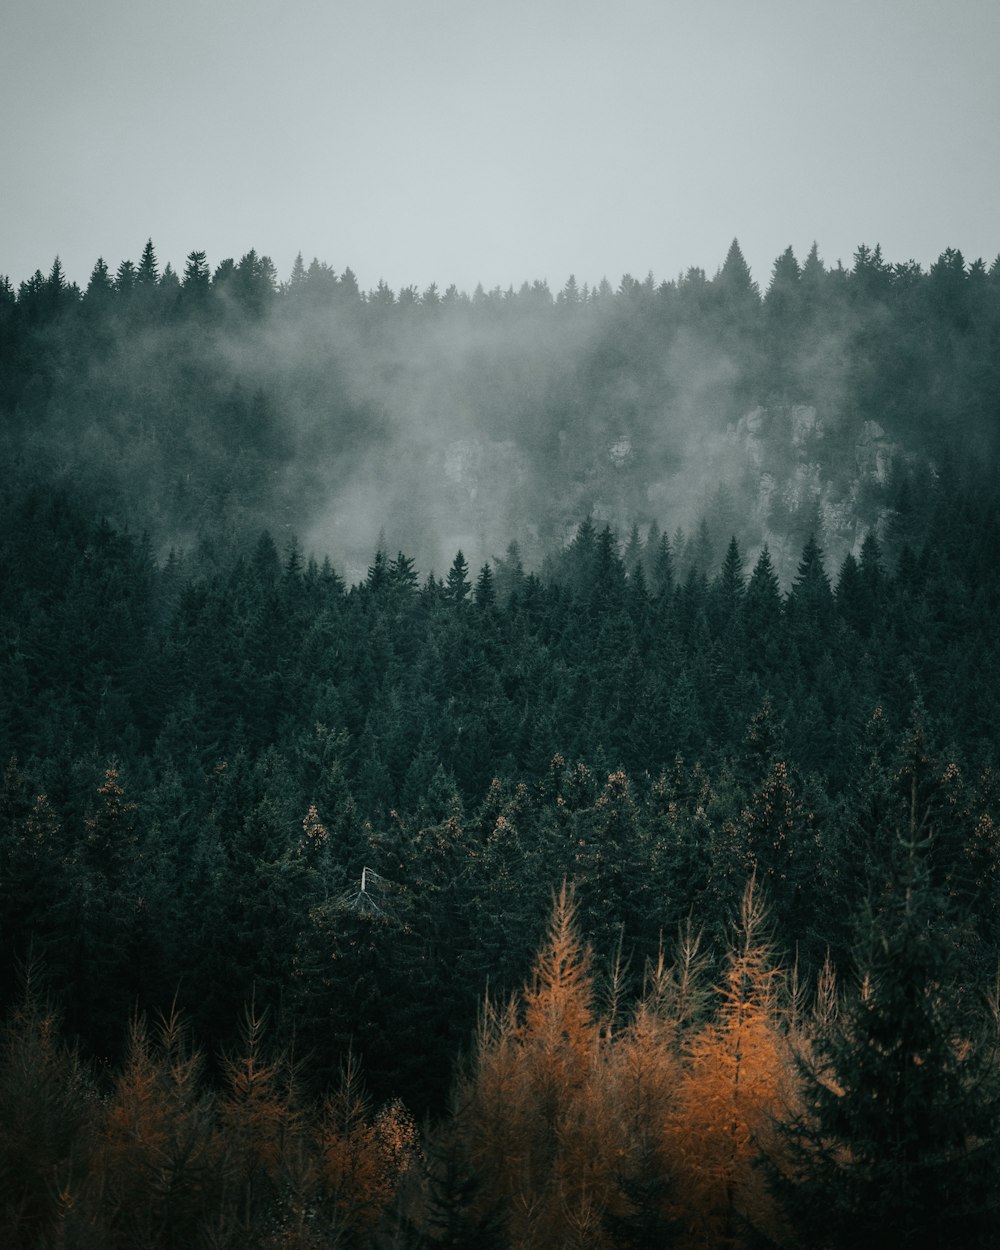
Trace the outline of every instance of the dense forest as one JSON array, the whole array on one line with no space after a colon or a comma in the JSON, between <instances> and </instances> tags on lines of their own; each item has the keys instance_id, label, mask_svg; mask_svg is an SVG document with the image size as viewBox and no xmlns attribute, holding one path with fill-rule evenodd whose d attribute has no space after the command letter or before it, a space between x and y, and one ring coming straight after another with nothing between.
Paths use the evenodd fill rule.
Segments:
<instances>
[{"instance_id":1,"label":"dense forest","mask_svg":"<svg viewBox=\"0 0 1000 1250\"><path fill-rule=\"evenodd\" d=\"M84 291L54 266L17 286L0 278L0 644L0 1240L11 1247L759 1247L993 1246L1000 1205L1000 269L947 250L928 271L860 246L850 269L783 253L762 295L734 242L716 276L486 292L360 290L350 271L299 262L283 284L265 256L160 269L151 241L137 263L97 264Z\"/></svg>"}]
</instances>

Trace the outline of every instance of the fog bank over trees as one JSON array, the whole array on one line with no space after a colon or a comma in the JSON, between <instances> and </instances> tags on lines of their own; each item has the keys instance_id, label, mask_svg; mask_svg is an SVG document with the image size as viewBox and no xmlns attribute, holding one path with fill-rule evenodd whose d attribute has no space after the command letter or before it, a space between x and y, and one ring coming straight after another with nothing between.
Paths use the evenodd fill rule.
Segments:
<instances>
[{"instance_id":1,"label":"fog bank over trees","mask_svg":"<svg viewBox=\"0 0 1000 1250\"><path fill-rule=\"evenodd\" d=\"M18 286L0 285L4 452L22 480L71 483L113 519L150 528L159 551L210 536L238 544L262 528L298 539L356 580L378 544L412 554L421 573L444 572L460 547L475 568L516 542L529 568L566 545L584 516L612 525L624 543L634 523L643 538L664 531L714 572L732 534L751 558L766 544L786 586L810 532L835 561L874 530L891 553L906 536L908 501L958 455L994 456L1000 386L1000 268L947 249L928 272L862 244L850 269L825 267L815 246L802 261L787 249L761 292L734 241L715 275L694 268L671 281L624 276L616 286L579 287L571 276L557 292L541 281L492 291L358 289L352 273L315 260L280 281L267 257L255 253L215 263L192 251L182 275L159 267L153 243L113 273L99 260L84 292L65 281L59 262Z\"/></svg>"}]
</instances>

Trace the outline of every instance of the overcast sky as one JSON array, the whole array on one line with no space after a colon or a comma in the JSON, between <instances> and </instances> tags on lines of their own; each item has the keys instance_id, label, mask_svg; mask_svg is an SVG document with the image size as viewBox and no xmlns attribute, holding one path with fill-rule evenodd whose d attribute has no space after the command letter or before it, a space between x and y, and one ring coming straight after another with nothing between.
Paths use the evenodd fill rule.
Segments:
<instances>
[{"instance_id":1,"label":"overcast sky","mask_svg":"<svg viewBox=\"0 0 1000 1250\"><path fill-rule=\"evenodd\" d=\"M888 259L930 262L948 245L990 261L1000 250L1000 1L990 0L260 0L5 0L0 23L0 270L17 283L59 254L68 276L84 285L98 254L114 269L152 237L160 259L181 269L188 251L204 248L211 264L254 248L271 256L285 279L298 252L356 272L362 287L455 283L464 290L544 278L557 290L572 272L580 283L648 273L667 279L694 264L714 274L735 235L763 288L775 257L790 244L801 259L815 238L826 264L849 263L858 242L881 243Z\"/></svg>"}]
</instances>

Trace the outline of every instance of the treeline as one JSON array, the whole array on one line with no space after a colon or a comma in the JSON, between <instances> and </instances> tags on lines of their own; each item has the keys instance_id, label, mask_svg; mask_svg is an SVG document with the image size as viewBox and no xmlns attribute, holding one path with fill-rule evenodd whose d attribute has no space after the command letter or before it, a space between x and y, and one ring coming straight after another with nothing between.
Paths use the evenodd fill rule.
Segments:
<instances>
[{"instance_id":1,"label":"treeline","mask_svg":"<svg viewBox=\"0 0 1000 1250\"><path fill-rule=\"evenodd\" d=\"M735 241L714 278L695 268L671 282L624 277L618 286L579 287L571 278L557 294L541 282L491 292L359 290L353 274L316 261L279 283L270 260L254 252L210 266L204 252L191 252L182 274L160 267L151 241L137 263L97 264L84 290L67 281L58 261L17 286L0 279L0 412L4 455L22 480L76 482L101 512L186 543L207 532L230 542L261 528L322 533L323 545L353 560L372 551L379 522L390 526L389 543L442 570L442 534L468 535L481 559L516 537L534 564L561 545L570 526L595 507L616 520L688 525L710 512L720 517L717 542L735 533L747 550L768 541L792 559L811 532L838 555L900 501L893 470L941 462L957 452L995 459L1000 378L1000 268L947 249L927 271L861 245L850 268L824 266L815 247L801 263L786 249L761 294ZM768 414L762 445L742 461L725 441L733 425L756 408ZM799 465L786 414L804 406L816 412L813 436ZM859 476L858 440L877 426L884 434L886 463ZM372 496L380 500L379 521L370 519ZM786 490L794 468L803 480Z\"/></svg>"}]
</instances>

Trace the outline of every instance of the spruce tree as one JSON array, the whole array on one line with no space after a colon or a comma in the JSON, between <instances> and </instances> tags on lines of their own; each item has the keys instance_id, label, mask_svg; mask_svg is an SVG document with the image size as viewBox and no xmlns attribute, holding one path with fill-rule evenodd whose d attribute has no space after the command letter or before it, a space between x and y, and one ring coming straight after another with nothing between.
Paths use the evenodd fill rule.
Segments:
<instances>
[{"instance_id":1,"label":"spruce tree","mask_svg":"<svg viewBox=\"0 0 1000 1250\"><path fill-rule=\"evenodd\" d=\"M159 278L158 264L153 244L150 237L145 244L136 273L135 280L138 286L155 286Z\"/></svg>"},{"instance_id":2,"label":"spruce tree","mask_svg":"<svg viewBox=\"0 0 1000 1250\"><path fill-rule=\"evenodd\" d=\"M468 564L461 550L459 549L448 573L445 584L445 596L447 600L457 605L463 604L471 592Z\"/></svg>"},{"instance_id":3,"label":"spruce tree","mask_svg":"<svg viewBox=\"0 0 1000 1250\"><path fill-rule=\"evenodd\" d=\"M896 839L890 877L882 894L869 900L856 925L853 982L835 1014L797 1057L802 1085L800 1110L782 1127L787 1156L774 1181L796 1234L794 1244L822 1248L937 1250L942 1246L982 1247L994 1245L1000 1205L1000 1164L997 1151L1000 1114L995 1027L958 960L958 931L944 892L933 885L927 863L932 836L923 836L915 826Z\"/></svg>"}]
</instances>

